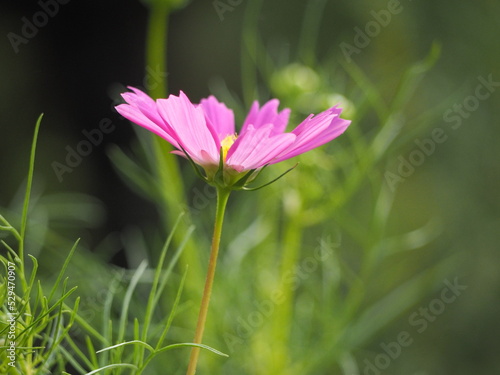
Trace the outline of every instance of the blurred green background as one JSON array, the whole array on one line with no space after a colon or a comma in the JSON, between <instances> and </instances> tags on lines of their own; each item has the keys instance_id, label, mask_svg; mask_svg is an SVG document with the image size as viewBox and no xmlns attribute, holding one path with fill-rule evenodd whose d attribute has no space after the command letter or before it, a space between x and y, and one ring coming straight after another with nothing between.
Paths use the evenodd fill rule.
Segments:
<instances>
[{"instance_id":1,"label":"blurred green background","mask_svg":"<svg viewBox=\"0 0 500 375\"><path fill-rule=\"evenodd\" d=\"M369 176L387 183L387 171L396 174L402 159L408 161L418 145L441 128L445 137L411 174L394 184L394 202L384 233L394 236L426 225L432 239L413 250L385 259L363 288L389 294L417 273L452 259L405 308L382 325L363 344L349 344L354 357L343 360L342 370L325 359L308 374L368 374L365 359L374 363L384 344L395 341L402 332L410 332L413 339L381 374L491 374L500 372L499 349L500 283L498 243L500 230L498 193L500 189L499 142L500 89L499 2L491 0L468 2L402 0L385 27L379 25L364 47L357 35L377 19L372 15L397 4L393 1L249 1L222 1L229 9L216 11L215 2L194 0L173 13L169 21L168 72L151 67L144 76L147 9L140 1L104 2L67 2L36 33L14 48L9 33L22 35L23 17L30 19L41 9L38 3L2 2L0 14L1 43L0 128L0 204L6 216L15 219L28 163L29 148L37 115L45 113L39 139L35 180L35 200L44 208L34 220L46 223L57 234L47 243L63 245L65 240L82 236L84 247L103 262L131 268L136 267L143 252L126 251L124 242L136 240L135 231L144 228L144 242L152 247L167 235L154 204L131 191L115 171L107 153L116 145L130 155L136 138L133 128L114 111L118 93L128 85L143 87L167 77L171 94L183 89L194 102L214 92L235 101L238 119L254 93L261 101L276 95L297 114L295 125L304 112L316 111L323 105L313 102L327 91L344 95L356 106L366 85L355 91L354 64L380 92L378 99L390 106L406 69L426 57L435 41L442 47L440 55L396 119L404 125L382 162L369 166ZM251 301L259 293L248 285L271 283L278 251L283 251L282 238L290 240L294 225L305 228L302 205L335 207L336 185L349 178L328 175L334 167L321 165L324 150L301 159L302 174L290 175L258 196L242 193L232 194L223 241L229 255L223 259L217 279L229 278L239 288L225 291L223 282L214 292L214 306L209 320L224 315L212 332L226 332L247 307L239 299ZM355 268L360 258L352 233L341 222L355 216L359 219L358 235L371 230L369 217L375 195L367 183L340 213L328 212L299 239L302 260L316 247L318 237L342 238L339 256ZM96 129L104 118L111 120L114 129L60 181L53 170L53 161L64 163L68 146L75 148L84 137L82 131ZM456 280L467 288L441 312L428 318L428 327L419 334L408 318L442 297L443 280ZM267 351L255 341L250 358L245 350L226 362L222 358L209 359L226 365L212 373L274 374L250 365ZM47 278L67 251L33 242L32 249L38 255ZM196 235L207 250L212 222L210 209L192 218L197 227ZM311 336L289 349L301 353L328 351L327 337ZM188 165L180 162L186 180L188 205L194 207L204 186L195 181ZM369 109L355 130L362 136L376 131L377 111ZM248 73L241 59L254 60L258 66L257 91L249 91ZM312 321L292 320L293 326L318 325L310 332L329 332L328 315ZM239 246L235 235L247 228L248 238L238 239L253 249L253 262L246 266L244 250L229 250ZM301 293L294 304L299 316L313 304L306 293ZM295 83L302 91L311 82L313 103L293 92ZM283 200L284 212L265 211L268 202ZM273 230L284 230L275 236L260 252L257 245ZM207 337L219 349L227 352L222 334ZM181 324L176 339L190 341L189 327ZM366 293L359 304L375 305L379 295ZM241 281L223 265L243 267ZM292 62L310 67L314 73L302 69L294 76ZM412 119L428 116L422 127L411 128ZM367 327L378 317L367 315L358 327ZM250 18L255 24L254 34L243 34ZM347 141L342 140L327 150L347 149ZM302 188L298 176L311 178L310 187ZM309 292L322 289L312 281L307 286ZM346 43L357 50L346 58ZM88 270L73 275L83 281ZM349 166L348 155L342 154L343 165ZM197 311L197 298L187 310ZM317 26L317 37L307 32ZM317 15L307 9L321 9ZM397 305L404 295L391 302ZM302 214L293 217L295 208Z\"/></svg>"}]
</instances>

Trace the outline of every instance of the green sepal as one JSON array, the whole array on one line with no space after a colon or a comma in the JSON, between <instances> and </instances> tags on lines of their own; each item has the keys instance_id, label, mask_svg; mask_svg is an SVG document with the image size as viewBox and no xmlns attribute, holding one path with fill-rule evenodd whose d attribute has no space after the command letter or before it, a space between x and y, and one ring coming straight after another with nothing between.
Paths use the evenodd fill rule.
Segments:
<instances>
[{"instance_id":1,"label":"green sepal","mask_svg":"<svg viewBox=\"0 0 500 375\"><path fill-rule=\"evenodd\" d=\"M249 187L245 186L250 179L252 181L258 177L269 164L265 165L261 168L252 169L247 172L233 184L229 184L224 178L224 170L223 147L220 148L220 155L218 168L213 177L210 174L210 178L203 174L200 169L183 147L179 144L178 146L183 152L198 176L204 181L209 184L219 187L231 190L238 190L255 191L272 184L297 167L298 163L280 175L269 182L257 187Z\"/></svg>"},{"instance_id":2,"label":"green sepal","mask_svg":"<svg viewBox=\"0 0 500 375\"><path fill-rule=\"evenodd\" d=\"M257 169L253 169L249 171L246 174L234 184L230 187L232 188L230 189L237 190L243 189L248 180ZM260 170L258 171L256 176L254 177L257 177L260 173L266 166L265 166Z\"/></svg>"},{"instance_id":3,"label":"green sepal","mask_svg":"<svg viewBox=\"0 0 500 375\"><path fill-rule=\"evenodd\" d=\"M201 179L208 183L209 181L207 177L203 175L196 163L194 162L190 156L183 147L179 144L178 145L180 148L182 150L189 161L195 172Z\"/></svg>"},{"instance_id":4,"label":"green sepal","mask_svg":"<svg viewBox=\"0 0 500 375\"><path fill-rule=\"evenodd\" d=\"M253 191L258 190L271 184L275 182L297 167L299 163L296 163L295 165L277 177L269 182L260 186L251 188L252 187L246 187L244 186L240 189L248 191ZM261 169L264 169L265 165L264 167ZM262 170L258 172L260 173Z\"/></svg>"},{"instance_id":5,"label":"green sepal","mask_svg":"<svg viewBox=\"0 0 500 375\"><path fill-rule=\"evenodd\" d=\"M223 170L224 172L223 159L223 149L221 146L220 150L220 154L219 165L217 170L214 176L214 183L218 186L225 186L224 175Z\"/></svg>"}]
</instances>

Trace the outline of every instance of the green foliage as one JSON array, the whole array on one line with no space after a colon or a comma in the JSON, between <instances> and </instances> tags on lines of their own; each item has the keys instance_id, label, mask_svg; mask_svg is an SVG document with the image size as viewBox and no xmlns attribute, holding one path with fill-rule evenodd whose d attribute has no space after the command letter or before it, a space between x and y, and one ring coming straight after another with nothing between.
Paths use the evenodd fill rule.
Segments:
<instances>
[{"instance_id":1,"label":"green foliage","mask_svg":"<svg viewBox=\"0 0 500 375\"><path fill-rule=\"evenodd\" d=\"M2 309L0 313L0 335L3 339L0 354L1 361L0 372L4 374L45 374L52 368L58 368L60 372L64 370L64 361L61 368L61 357L60 344L69 331L75 319L79 303L78 297L70 309L64 306L65 301L77 288L67 288L68 279L63 279L66 269L77 246L78 240L72 247L50 291L46 293L41 282L37 278L38 262L36 258L29 254L25 256L24 250L31 188L33 179L36 143L42 116L37 121L32 147L29 171L21 221L21 231L16 230L4 217L0 215L0 230L10 233L14 238L17 245L16 250L4 240L0 241L6 251L0 258L5 274L0 276L0 299L2 303ZM27 257L31 263L31 270L27 266Z\"/></svg>"},{"instance_id":2,"label":"green foliage","mask_svg":"<svg viewBox=\"0 0 500 375\"><path fill-rule=\"evenodd\" d=\"M110 373L119 374L126 369L133 369L135 374L141 374L158 355L173 349L197 346L222 356L227 355L206 345L189 343L164 344L179 306L182 290L187 274L187 267L181 279L170 313L157 321L153 321L155 311L160 304L162 295L184 248L194 229L190 227L167 265L166 255L177 227L181 222L182 214L177 220L160 253L160 257L154 270L147 269L147 264L144 260L132 274L124 295L120 296L115 282L108 290L102 316L103 324L101 333L78 314L80 296L72 304L68 304L69 298L78 287L68 288L69 279L64 277L79 243L75 242L60 269L50 290L46 292L37 276L39 266L37 258L24 253L34 169L37 138L42 116L40 116L35 128L21 222L20 232L0 214L0 230L11 235L17 243L17 250L4 240L0 241L7 253L0 257L5 274L0 276L0 300L2 307L0 314L0 334L3 339L0 351L1 362L0 371L6 374L43 374L57 372L66 374L68 363L80 374ZM140 325L137 317L130 321L129 312L132 299L139 282L151 282L151 287ZM119 320L111 315L111 306L118 297L121 305ZM143 281L146 271L154 271L153 281ZM85 341L85 347L81 347L76 340L83 336ZM26 264L27 257L31 262L30 270ZM131 341L125 341L131 331ZM132 346L133 350L127 351L125 346ZM96 352L95 347L106 346ZM70 328L75 330L70 336ZM151 346L147 341L156 343Z\"/></svg>"},{"instance_id":3,"label":"green foliage","mask_svg":"<svg viewBox=\"0 0 500 375\"><path fill-rule=\"evenodd\" d=\"M256 192L235 191L228 207L216 280L205 334L206 344L190 344L204 277L213 214L210 193L191 179L189 165L170 154L166 143L139 130L130 156L115 146L108 153L117 170L133 191L157 205L161 222L149 228L121 235L121 240L105 242L94 255L84 244L69 242L47 222L40 232L30 227L28 209L35 216L40 204L30 207L36 140L41 117L36 127L19 231L0 215L0 230L17 244L1 241L6 253L1 258L5 275L0 279L0 337L8 333L9 264L15 264L17 279L15 303L18 313L15 320L16 368L8 367L6 342L0 346L1 374L42 374L54 372L65 374L182 374L187 364L186 348L201 346L200 372L219 374L359 374L364 351L385 328L404 315L439 284L456 261L429 253L429 246L440 237L440 222L431 218L399 223L395 206L399 197L383 175L394 160L395 152L408 148L415 136L423 132L443 112L435 108L413 117L412 98L439 55L438 44L433 45L425 58L405 70L394 93L388 97L360 66L342 61L334 52L320 60L314 48L325 0L308 3L298 50L293 56L269 49L257 30L262 1L250 1L245 15L242 52L242 96L237 96L222 85L212 87L216 95L227 103L234 103L242 119L250 101L277 97L294 111L293 122L339 103L352 123L345 135L331 144L299 157L299 167L273 166L261 171L264 182L283 175L278 182ZM94 222L100 205L86 197L56 195L46 206L46 216L68 221L70 215L84 223ZM163 23L172 2L152 1L147 64L164 66L166 38L154 25ZM109 261L122 245L130 265L126 270L112 265ZM37 257L25 254L26 239L31 236L31 242L44 244ZM38 261L45 256L52 257L71 246L62 264ZM74 204L72 214L56 208L69 200ZM159 87L151 96L165 96L165 87ZM202 205L192 204L201 197L208 203Z\"/></svg>"}]
</instances>

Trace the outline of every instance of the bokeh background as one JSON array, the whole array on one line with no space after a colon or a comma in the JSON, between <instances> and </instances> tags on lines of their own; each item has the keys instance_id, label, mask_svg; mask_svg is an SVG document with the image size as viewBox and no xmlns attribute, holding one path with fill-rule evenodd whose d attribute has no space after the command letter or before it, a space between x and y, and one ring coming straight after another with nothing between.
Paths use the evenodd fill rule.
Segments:
<instances>
[{"instance_id":1,"label":"bokeh background","mask_svg":"<svg viewBox=\"0 0 500 375\"><path fill-rule=\"evenodd\" d=\"M425 127L401 131L384 164L375 166L370 172L384 181L387 171L396 172L401 156L407 159L416 146L415 139L430 138L434 128L443 128L447 137L404 182L397 183L393 208L387 223L387 232L396 234L428 225L437 233L423 248L388 260L370 279L375 288L388 292L396 290L400 281L417 270L430 269L444 259L454 259L412 303L389 320L365 342L352 350L354 364L350 373L324 361L311 374L364 374L365 358L374 361L383 343L393 342L402 331L412 331L414 340L381 374L491 374L500 372L499 350L500 282L498 244L500 240L499 200L500 182L499 152L500 80L500 49L498 44L500 3L492 0L470 2L401 0L401 11L364 47L349 57L379 91L381 100L389 105L407 68L428 56L434 42L440 45L440 55L408 101L403 122L411 122L412 116L430 115ZM155 243L147 235L163 237L169 231L158 224L161 220L156 205L128 187L108 157L115 145L129 154L138 135L112 108L126 85L145 87L145 42L148 14L147 6L139 1L87 2L73 0L62 6L35 35L18 45L17 54L8 36L10 32L22 35L23 17L30 19L41 9L37 2L2 2L0 14L0 135L0 204L6 215L15 218L26 174L34 123L41 112L45 113L39 137L35 178L35 197L47 210L35 219L46 222L59 236L51 244L64 243L62 239L81 237L87 256L128 269L137 265L124 248L122 239L145 227L146 243ZM260 89L260 100L282 95L278 70L294 62L319 69L318 77L341 77L338 90L356 106L356 96L349 97L349 62L342 50L342 42L355 46L356 33L374 19L372 12L387 8L391 1L310 1L324 6L312 23L319 31L313 41L303 37L308 2L292 0L267 1L257 8L252 0L237 2L221 15L211 1L194 0L174 12L169 21L168 72L149 67L153 85L157 76L168 79L169 92L177 94L182 88L194 102L214 92L230 94L241 104L248 100L242 71L242 50L255 39L243 32L248 13L258 8L257 22L259 47L255 55L266 74L277 77L274 89ZM110 119L114 129L60 181L53 170L53 161L64 163L68 146L75 147L83 139L82 130L97 129L102 119ZM441 296L445 280L456 280L468 287L438 315L428 319L428 327L419 335L409 323L409 316ZM49 278L53 267L68 250L32 243L33 250L41 259L41 274ZM228 217L259 216L252 208L252 196L236 193ZM210 236L211 215L208 211L194 219L199 237ZM204 189L194 180L187 164L181 164L186 179L188 202L196 200L195 188ZM317 173L311 173L312 183L325 197L337 194ZM470 99L483 79L492 82L487 99ZM371 196L367 192L349 207L362 215ZM358 131L369 133L376 116L368 113ZM303 256L314 246L315 234L302 242ZM342 256L356 264L346 239ZM230 224L225 243L227 247L238 229ZM243 299L251 279L242 280L238 289ZM279 187L269 189L269 199L281 199ZM192 333L185 327L176 332L188 342ZM313 43L313 55L301 54L305 45ZM273 373L247 367L241 373ZM444 116L452 110L459 120L447 121ZM237 373L236 366L219 373ZM275 63L265 65L266 59L272 58ZM462 114L456 105L465 105ZM308 163L321 163L321 157L314 160ZM242 224L249 227L253 219Z\"/></svg>"}]
</instances>

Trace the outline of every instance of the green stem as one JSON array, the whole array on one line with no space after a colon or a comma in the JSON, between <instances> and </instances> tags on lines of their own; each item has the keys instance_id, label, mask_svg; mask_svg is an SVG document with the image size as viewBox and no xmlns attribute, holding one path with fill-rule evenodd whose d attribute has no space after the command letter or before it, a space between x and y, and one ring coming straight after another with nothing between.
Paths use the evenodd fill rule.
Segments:
<instances>
[{"instance_id":1,"label":"green stem","mask_svg":"<svg viewBox=\"0 0 500 375\"><path fill-rule=\"evenodd\" d=\"M149 77L150 71L161 72L160 76L164 74L167 70L166 50L167 44L168 20L170 12L170 8L166 2L162 1L154 1L151 5L148 25L146 53L146 77L155 79L152 83L150 79L144 80L148 83L147 91L153 99L163 98L167 98L167 80L158 79L158 77ZM163 202L164 206L161 212L173 212L173 216L177 217L180 212L179 203L184 201L182 181L180 177L180 170L177 161L171 157L170 152L174 149L166 142L157 136L153 136L153 147L157 164L157 171L162 187L169 187L168 194L162 194Z\"/></svg>"},{"instance_id":2,"label":"green stem","mask_svg":"<svg viewBox=\"0 0 500 375\"><path fill-rule=\"evenodd\" d=\"M19 245L19 249L18 276L21 281L23 297L27 299L23 302L26 303L24 325L30 327L32 318L30 300L28 291L31 287L28 283L26 278L25 261L25 243L28 217L29 205L33 180L36 150L39 130L43 116L41 113L37 121L31 148L28 176L22 215ZM27 334L26 346L32 348L34 339L30 329ZM26 356L26 362L29 369L33 361L33 353L30 351ZM36 272L34 268L32 272Z\"/></svg>"},{"instance_id":3,"label":"green stem","mask_svg":"<svg viewBox=\"0 0 500 375\"><path fill-rule=\"evenodd\" d=\"M318 40L318 35L324 10L326 4L326 0L316 0L308 2L302 26L298 47L299 58L305 63L313 67L316 62L316 51L315 51Z\"/></svg>"},{"instance_id":4,"label":"green stem","mask_svg":"<svg viewBox=\"0 0 500 375\"><path fill-rule=\"evenodd\" d=\"M152 1L150 8L147 35L146 58L146 75L149 75L149 69L153 69L153 71L166 72L166 53L168 24L168 20L170 9L167 3L162 1ZM167 94L167 80L157 80L155 76L155 81L149 85L149 80L145 80L148 84L147 91L154 99L165 98Z\"/></svg>"},{"instance_id":5,"label":"green stem","mask_svg":"<svg viewBox=\"0 0 500 375\"><path fill-rule=\"evenodd\" d=\"M162 192L160 198L161 205L160 212L161 217L166 226L173 223L183 211L183 207L188 207L182 176L178 160L170 154L173 148L170 144L160 137L152 135L152 146L155 163L154 167ZM168 1L150 1L146 54L146 76L152 71L159 72L162 77L167 71L167 49L168 19L172 9ZM201 267L197 255L197 247L192 236L187 242L185 250L182 255L184 263L188 264L193 275L186 286L189 291L192 285L198 285L203 281L195 276L202 274ZM153 99L167 97L167 79L156 80L155 76L155 80L145 79L148 84L147 91ZM177 246L184 241L183 233L187 231L188 226L185 221L180 223L179 230L174 233L174 242ZM189 220L186 214L185 220Z\"/></svg>"},{"instance_id":6,"label":"green stem","mask_svg":"<svg viewBox=\"0 0 500 375\"><path fill-rule=\"evenodd\" d=\"M277 306L273 316L274 320L272 330L272 340L275 344L272 353L268 353L267 360L267 371L272 374L282 374L289 373L289 367L291 363L291 358L289 354L290 337L291 329L293 322L294 288L290 287L282 287L281 290L283 294L283 302ZM281 270L281 276L280 280L285 280L287 276L294 273L299 256L304 228L301 221L302 215L302 209L298 210L289 214L284 226L284 243Z\"/></svg>"},{"instance_id":7,"label":"green stem","mask_svg":"<svg viewBox=\"0 0 500 375\"><path fill-rule=\"evenodd\" d=\"M33 179L36 150L39 130L43 116L43 112L39 117L36 124L32 142L27 180L26 189L23 207L20 232L19 247L19 253L18 255L20 260L18 266L23 288L23 292L26 292L28 286L25 277L25 258L24 249L28 217L29 204L31 195L31 191Z\"/></svg>"},{"instance_id":8,"label":"green stem","mask_svg":"<svg viewBox=\"0 0 500 375\"><path fill-rule=\"evenodd\" d=\"M201 344L203 336L205 325L210 299L215 273L223 222L226 205L230 194L230 190L226 190L222 188L217 188L217 204L215 221L210 256L207 273L204 290L199 313L197 327L193 343ZM200 348L198 347L192 347L191 355L187 372L187 375L195 375Z\"/></svg>"},{"instance_id":9,"label":"green stem","mask_svg":"<svg viewBox=\"0 0 500 375\"><path fill-rule=\"evenodd\" d=\"M245 104L250 105L257 96L257 89L258 69L257 62L259 41L258 32L258 17L264 0L255 0L248 3L243 24L243 40L241 52L242 87Z\"/></svg>"}]
</instances>

